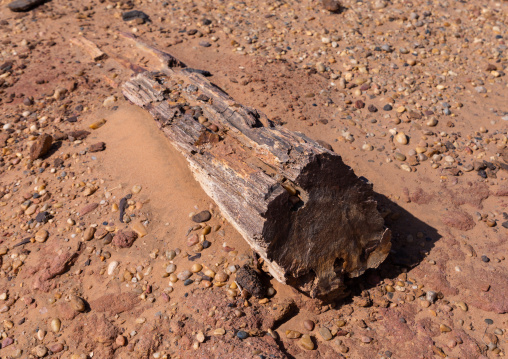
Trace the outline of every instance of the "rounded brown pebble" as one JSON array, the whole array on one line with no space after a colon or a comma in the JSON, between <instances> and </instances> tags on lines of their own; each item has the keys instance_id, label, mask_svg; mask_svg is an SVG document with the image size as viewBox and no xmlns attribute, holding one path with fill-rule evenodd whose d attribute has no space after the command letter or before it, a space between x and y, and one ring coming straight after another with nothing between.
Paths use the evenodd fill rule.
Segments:
<instances>
[{"instance_id":1,"label":"rounded brown pebble","mask_svg":"<svg viewBox=\"0 0 508 359\"><path fill-rule=\"evenodd\" d=\"M127 341L125 337L122 335L120 335L116 338L115 343L119 346L125 346Z\"/></svg>"},{"instance_id":2,"label":"rounded brown pebble","mask_svg":"<svg viewBox=\"0 0 508 359\"><path fill-rule=\"evenodd\" d=\"M227 281L229 277L225 272L221 271L216 274L214 279L219 282L223 282Z\"/></svg>"},{"instance_id":3,"label":"rounded brown pebble","mask_svg":"<svg viewBox=\"0 0 508 359\"><path fill-rule=\"evenodd\" d=\"M309 331L312 331L314 329L315 325L315 323L311 320L305 320L303 323L304 328Z\"/></svg>"},{"instance_id":4,"label":"rounded brown pebble","mask_svg":"<svg viewBox=\"0 0 508 359\"><path fill-rule=\"evenodd\" d=\"M48 237L49 234L48 233L46 230L40 229L35 235L35 241L41 243L45 242Z\"/></svg>"},{"instance_id":5,"label":"rounded brown pebble","mask_svg":"<svg viewBox=\"0 0 508 359\"><path fill-rule=\"evenodd\" d=\"M79 312L84 312L86 309L86 305L85 301L81 298L77 296L73 295L72 297L71 295L70 303L73 309Z\"/></svg>"},{"instance_id":6,"label":"rounded brown pebble","mask_svg":"<svg viewBox=\"0 0 508 359\"><path fill-rule=\"evenodd\" d=\"M49 344L48 348L51 352L56 353L58 353L64 350L64 348L63 344L59 343L54 344L50 345Z\"/></svg>"},{"instance_id":7,"label":"rounded brown pebble","mask_svg":"<svg viewBox=\"0 0 508 359\"><path fill-rule=\"evenodd\" d=\"M331 12L336 13L340 12L341 8L341 5L339 1L335 0L322 0L323 7L328 11Z\"/></svg>"},{"instance_id":8,"label":"rounded brown pebble","mask_svg":"<svg viewBox=\"0 0 508 359\"><path fill-rule=\"evenodd\" d=\"M487 226L492 227L496 226L496 222L497 221L490 219L486 221Z\"/></svg>"},{"instance_id":9,"label":"rounded brown pebble","mask_svg":"<svg viewBox=\"0 0 508 359\"><path fill-rule=\"evenodd\" d=\"M197 223L200 223L209 221L211 218L211 213L207 210L195 214L192 218L192 222L193 221Z\"/></svg>"}]
</instances>

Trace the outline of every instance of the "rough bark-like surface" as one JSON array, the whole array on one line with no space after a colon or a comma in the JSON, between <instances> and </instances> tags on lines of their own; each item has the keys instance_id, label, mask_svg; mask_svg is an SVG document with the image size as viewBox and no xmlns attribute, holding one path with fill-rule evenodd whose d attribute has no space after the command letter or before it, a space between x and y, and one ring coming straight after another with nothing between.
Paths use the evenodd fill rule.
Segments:
<instances>
[{"instance_id":1,"label":"rough bark-like surface","mask_svg":"<svg viewBox=\"0 0 508 359\"><path fill-rule=\"evenodd\" d=\"M160 72L146 72L139 74L123 86L123 93L133 103L146 109L153 115L162 131L171 142L187 159L194 175L205 191L218 205L224 215L236 228L256 252L265 260L272 275L279 281L293 285L313 297L320 297L344 290L344 277L357 277L367 269L377 267L387 256L391 246L390 233L377 209L371 186L361 181L339 156L302 134L290 131L280 126L274 127L264 114L239 104L195 70L186 68L183 64L169 55L150 49L157 55L163 64Z\"/></svg>"},{"instance_id":2,"label":"rough bark-like surface","mask_svg":"<svg viewBox=\"0 0 508 359\"><path fill-rule=\"evenodd\" d=\"M266 293L266 288L263 284L257 272L249 266L245 265L238 270L236 274L236 282L241 288L246 290L256 298L263 298Z\"/></svg>"}]
</instances>

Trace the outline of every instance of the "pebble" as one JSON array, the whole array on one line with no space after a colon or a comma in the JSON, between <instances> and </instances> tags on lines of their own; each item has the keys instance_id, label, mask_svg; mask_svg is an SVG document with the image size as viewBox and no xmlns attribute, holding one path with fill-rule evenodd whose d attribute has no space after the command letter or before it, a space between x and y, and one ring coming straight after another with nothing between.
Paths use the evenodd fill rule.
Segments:
<instances>
[{"instance_id":1,"label":"pebble","mask_svg":"<svg viewBox=\"0 0 508 359\"><path fill-rule=\"evenodd\" d=\"M178 272L177 278L182 281L184 281L188 279L188 278L192 276L192 275L191 271L185 270L179 273Z\"/></svg>"},{"instance_id":2,"label":"pebble","mask_svg":"<svg viewBox=\"0 0 508 359\"><path fill-rule=\"evenodd\" d=\"M135 221L132 225L132 230L141 238L147 235L148 233L146 227L139 221Z\"/></svg>"},{"instance_id":3,"label":"pebble","mask_svg":"<svg viewBox=\"0 0 508 359\"><path fill-rule=\"evenodd\" d=\"M395 136L395 141L396 139L397 143L404 145L408 144L408 139L406 135L402 132L400 132Z\"/></svg>"},{"instance_id":4,"label":"pebble","mask_svg":"<svg viewBox=\"0 0 508 359\"><path fill-rule=\"evenodd\" d=\"M437 298L437 293L433 291L427 291L426 296L426 300L431 304L435 302Z\"/></svg>"},{"instance_id":5,"label":"pebble","mask_svg":"<svg viewBox=\"0 0 508 359\"><path fill-rule=\"evenodd\" d=\"M432 118L430 119L426 122L426 125L429 127L434 127L438 124L438 120L436 118Z\"/></svg>"},{"instance_id":6,"label":"pebble","mask_svg":"<svg viewBox=\"0 0 508 359\"><path fill-rule=\"evenodd\" d=\"M301 338L299 342L302 347L307 350L314 350L315 346L310 336L306 334L304 334Z\"/></svg>"},{"instance_id":7,"label":"pebble","mask_svg":"<svg viewBox=\"0 0 508 359\"><path fill-rule=\"evenodd\" d=\"M79 312L84 312L86 309L86 305L85 301L81 298L75 295L72 295L70 299L70 303L73 309Z\"/></svg>"},{"instance_id":8,"label":"pebble","mask_svg":"<svg viewBox=\"0 0 508 359\"><path fill-rule=\"evenodd\" d=\"M52 353L58 353L64 350L64 345L60 343L56 343L56 344L49 345L48 348Z\"/></svg>"},{"instance_id":9,"label":"pebble","mask_svg":"<svg viewBox=\"0 0 508 359\"><path fill-rule=\"evenodd\" d=\"M127 342L127 339L122 335L118 335L115 341L115 343L119 346L125 346Z\"/></svg>"},{"instance_id":10,"label":"pebble","mask_svg":"<svg viewBox=\"0 0 508 359\"><path fill-rule=\"evenodd\" d=\"M403 154L397 152L397 153L394 154L395 159L399 161L404 161L406 160L406 156Z\"/></svg>"},{"instance_id":11,"label":"pebble","mask_svg":"<svg viewBox=\"0 0 508 359\"><path fill-rule=\"evenodd\" d=\"M292 330L286 330L285 334L288 339L294 339L299 338L303 335L300 332Z\"/></svg>"},{"instance_id":12,"label":"pebble","mask_svg":"<svg viewBox=\"0 0 508 359\"><path fill-rule=\"evenodd\" d=\"M320 329L319 327L319 332L323 340L328 341L332 339L333 337L329 329L325 327L321 327Z\"/></svg>"},{"instance_id":13,"label":"pebble","mask_svg":"<svg viewBox=\"0 0 508 359\"><path fill-rule=\"evenodd\" d=\"M306 330L311 331L314 329L315 323L311 320L304 320L303 325Z\"/></svg>"},{"instance_id":14,"label":"pebble","mask_svg":"<svg viewBox=\"0 0 508 359\"><path fill-rule=\"evenodd\" d=\"M361 339L362 342L367 344L371 342L372 342L372 338L371 338L367 336L362 336Z\"/></svg>"},{"instance_id":15,"label":"pebble","mask_svg":"<svg viewBox=\"0 0 508 359\"><path fill-rule=\"evenodd\" d=\"M216 335L223 335L225 334L225 330L222 328L218 328L214 330L213 334Z\"/></svg>"},{"instance_id":16,"label":"pebble","mask_svg":"<svg viewBox=\"0 0 508 359\"><path fill-rule=\"evenodd\" d=\"M49 213L44 211L45 212L40 212L36 215L35 220L39 223L47 223L50 217Z\"/></svg>"},{"instance_id":17,"label":"pebble","mask_svg":"<svg viewBox=\"0 0 508 359\"><path fill-rule=\"evenodd\" d=\"M428 308L431 304L430 302L426 300L422 300L421 302L420 300L420 305L424 308Z\"/></svg>"},{"instance_id":18,"label":"pebble","mask_svg":"<svg viewBox=\"0 0 508 359\"><path fill-rule=\"evenodd\" d=\"M451 349L453 349L457 344L458 343L454 340L450 340L447 344L447 346Z\"/></svg>"},{"instance_id":19,"label":"pebble","mask_svg":"<svg viewBox=\"0 0 508 359\"><path fill-rule=\"evenodd\" d=\"M61 323L60 319L56 318L54 318L53 320L52 318L50 325L51 329L54 333L58 333L59 332L61 327Z\"/></svg>"},{"instance_id":20,"label":"pebble","mask_svg":"<svg viewBox=\"0 0 508 359\"><path fill-rule=\"evenodd\" d=\"M108 96L103 102L103 106L106 107L112 107L115 103L117 99L116 96Z\"/></svg>"},{"instance_id":21,"label":"pebble","mask_svg":"<svg viewBox=\"0 0 508 359\"><path fill-rule=\"evenodd\" d=\"M48 353L48 349L43 345L42 344L37 346L33 349L33 353L36 357L40 358L44 357Z\"/></svg>"},{"instance_id":22,"label":"pebble","mask_svg":"<svg viewBox=\"0 0 508 359\"><path fill-rule=\"evenodd\" d=\"M197 223L201 223L209 221L211 218L211 214L209 211L205 210L205 211L200 212L192 216L192 221L196 222Z\"/></svg>"},{"instance_id":23,"label":"pebble","mask_svg":"<svg viewBox=\"0 0 508 359\"><path fill-rule=\"evenodd\" d=\"M175 272L176 270L176 265L174 264L169 264L166 268L166 273L170 274Z\"/></svg>"},{"instance_id":24,"label":"pebble","mask_svg":"<svg viewBox=\"0 0 508 359\"><path fill-rule=\"evenodd\" d=\"M203 267L202 266L201 264L196 263L192 265L191 270L192 273L196 273L201 271Z\"/></svg>"},{"instance_id":25,"label":"pebble","mask_svg":"<svg viewBox=\"0 0 508 359\"><path fill-rule=\"evenodd\" d=\"M339 1L337 0L323 0L322 3L324 8L328 11L333 13L337 13L340 12L341 8L341 5Z\"/></svg>"},{"instance_id":26,"label":"pebble","mask_svg":"<svg viewBox=\"0 0 508 359\"><path fill-rule=\"evenodd\" d=\"M452 329L448 326L444 324L441 324L440 327L440 331L443 333L450 332L451 330Z\"/></svg>"},{"instance_id":27,"label":"pebble","mask_svg":"<svg viewBox=\"0 0 508 359\"><path fill-rule=\"evenodd\" d=\"M83 235L83 241L89 241L93 238L96 231L96 227L88 227L85 231Z\"/></svg>"},{"instance_id":28,"label":"pebble","mask_svg":"<svg viewBox=\"0 0 508 359\"><path fill-rule=\"evenodd\" d=\"M14 12L26 12L31 10L44 3L46 1L44 0L15 0L8 4L9 11L10 10Z\"/></svg>"},{"instance_id":29,"label":"pebble","mask_svg":"<svg viewBox=\"0 0 508 359\"><path fill-rule=\"evenodd\" d=\"M237 332L237 337L242 340L243 340L249 337L249 334L246 332L241 330Z\"/></svg>"},{"instance_id":30,"label":"pebble","mask_svg":"<svg viewBox=\"0 0 508 359\"><path fill-rule=\"evenodd\" d=\"M6 337L6 338L2 340L1 345L1 347L2 349L14 343L14 340L10 337Z\"/></svg>"},{"instance_id":31,"label":"pebble","mask_svg":"<svg viewBox=\"0 0 508 359\"><path fill-rule=\"evenodd\" d=\"M173 260L176 256L177 254L175 250L171 250L167 252L167 256L168 260Z\"/></svg>"},{"instance_id":32,"label":"pebble","mask_svg":"<svg viewBox=\"0 0 508 359\"><path fill-rule=\"evenodd\" d=\"M36 335L38 340L42 341L46 335L46 331L41 329L38 330Z\"/></svg>"},{"instance_id":33,"label":"pebble","mask_svg":"<svg viewBox=\"0 0 508 359\"><path fill-rule=\"evenodd\" d=\"M112 275L117 267L118 267L119 263L118 261L112 261L108 266L107 274L110 275Z\"/></svg>"},{"instance_id":34,"label":"pebble","mask_svg":"<svg viewBox=\"0 0 508 359\"><path fill-rule=\"evenodd\" d=\"M498 224L497 223L495 220L491 219L487 219L485 223L486 223L488 227L494 227ZM487 260L486 262L488 262ZM483 261L483 258L482 259Z\"/></svg>"},{"instance_id":35,"label":"pebble","mask_svg":"<svg viewBox=\"0 0 508 359\"><path fill-rule=\"evenodd\" d=\"M197 234L193 234L187 238L187 246L191 247L192 246L197 245L195 244L199 243L199 238Z\"/></svg>"},{"instance_id":36,"label":"pebble","mask_svg":"<svg viewBox=\"0 0 508 359\"><path fill-rule=\"evenodd\" d=\"M35 235L35 241L42 243L46 241L49 235L48 231L42 229L38 231L37 231Z\"/></svg>"},{"instance_id":37,"label":"pebble","mask_svg":"<svg viewBox=\"0 0 508 359\"><path fill-rule=\"evenodd\" d=\"M371 151L375 148L370 144L364 144L362 147L363 150L367 151Z\"/></svg>"},{"instance_id":38,"label":"pebble","mask_svg":"<svg viewBox=\"0 0 508 359\"><path fill-rule=\"evenodd\" d=\"M221 271L215 275L215 280L219 282L225 282L227 281L229 277L225 272Z\"/></svg>"}]
</instances>

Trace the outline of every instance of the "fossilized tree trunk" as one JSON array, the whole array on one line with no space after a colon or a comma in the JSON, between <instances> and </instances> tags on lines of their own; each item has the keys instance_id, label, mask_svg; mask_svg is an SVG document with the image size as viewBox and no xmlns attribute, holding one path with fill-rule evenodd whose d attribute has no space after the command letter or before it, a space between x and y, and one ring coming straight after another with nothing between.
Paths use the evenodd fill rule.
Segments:
<instances>
[{"instance_id":1,"label":"fossilized tree trunk","mask_svg":"<svg viewBox=\"0 0 508 359\"><path fill-rule=\"evenodd\" d=\"M367 269L376 267L387 257L390 247L390 231L385 228L370 186L361 181L339 156L303 134L272 125L261 113L239 104L200 74L169 55L138 42L141 49L150 51L162 61L159 71L141 73L123 85L123 93L131 102L148 110L171 143L185 156L196 179L211 198L216 202L223 214L251 246L265 261L271 274L281 282L290 284L313 297L321 297L343 291L345 277L357 277Z\"/></svg>"}]
</instances>

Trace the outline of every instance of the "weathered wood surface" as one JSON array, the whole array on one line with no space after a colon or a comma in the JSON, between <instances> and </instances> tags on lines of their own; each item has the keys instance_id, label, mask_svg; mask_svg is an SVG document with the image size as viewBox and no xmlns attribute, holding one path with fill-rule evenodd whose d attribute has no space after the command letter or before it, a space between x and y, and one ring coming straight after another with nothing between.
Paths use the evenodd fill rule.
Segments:
<instances>
[{"instance_id":1,"label":"weathered wood surface","mask_svg":"<svg viewBox=\"0 0 508 359\"><path fill-rule=\"evenodd\" d=\"M99 49L96 44L95 44L91 41L81 36L79 37L70 39L70 43L81 48L83 50L91 57L93 61L98 61L105 58L106 54Z\"/></svg>"},{"instance_id":2,"label":"weathered wood surface","mask_svg":"<svg viewBox=\"0 0 508 359\"><path fill-rule=\"evenodd\" d=\"M361 181L339 156L303 134L272 125L264 115L253 109L241 105L204 77L172 57L140 43L141 47L155 53L161 62L160 71L140 73L123 85L123 93L131 102L148 110L171 143L185 156L196 179L207 193L217 204L225 217L264 260L273 276L281 282L290 284L313 297L322 297L343 292L345 277L359 277L366 269L377 267L387 256L391 246L389 230L385 228L370 186Z\"/></svg>"}]
</instances>

